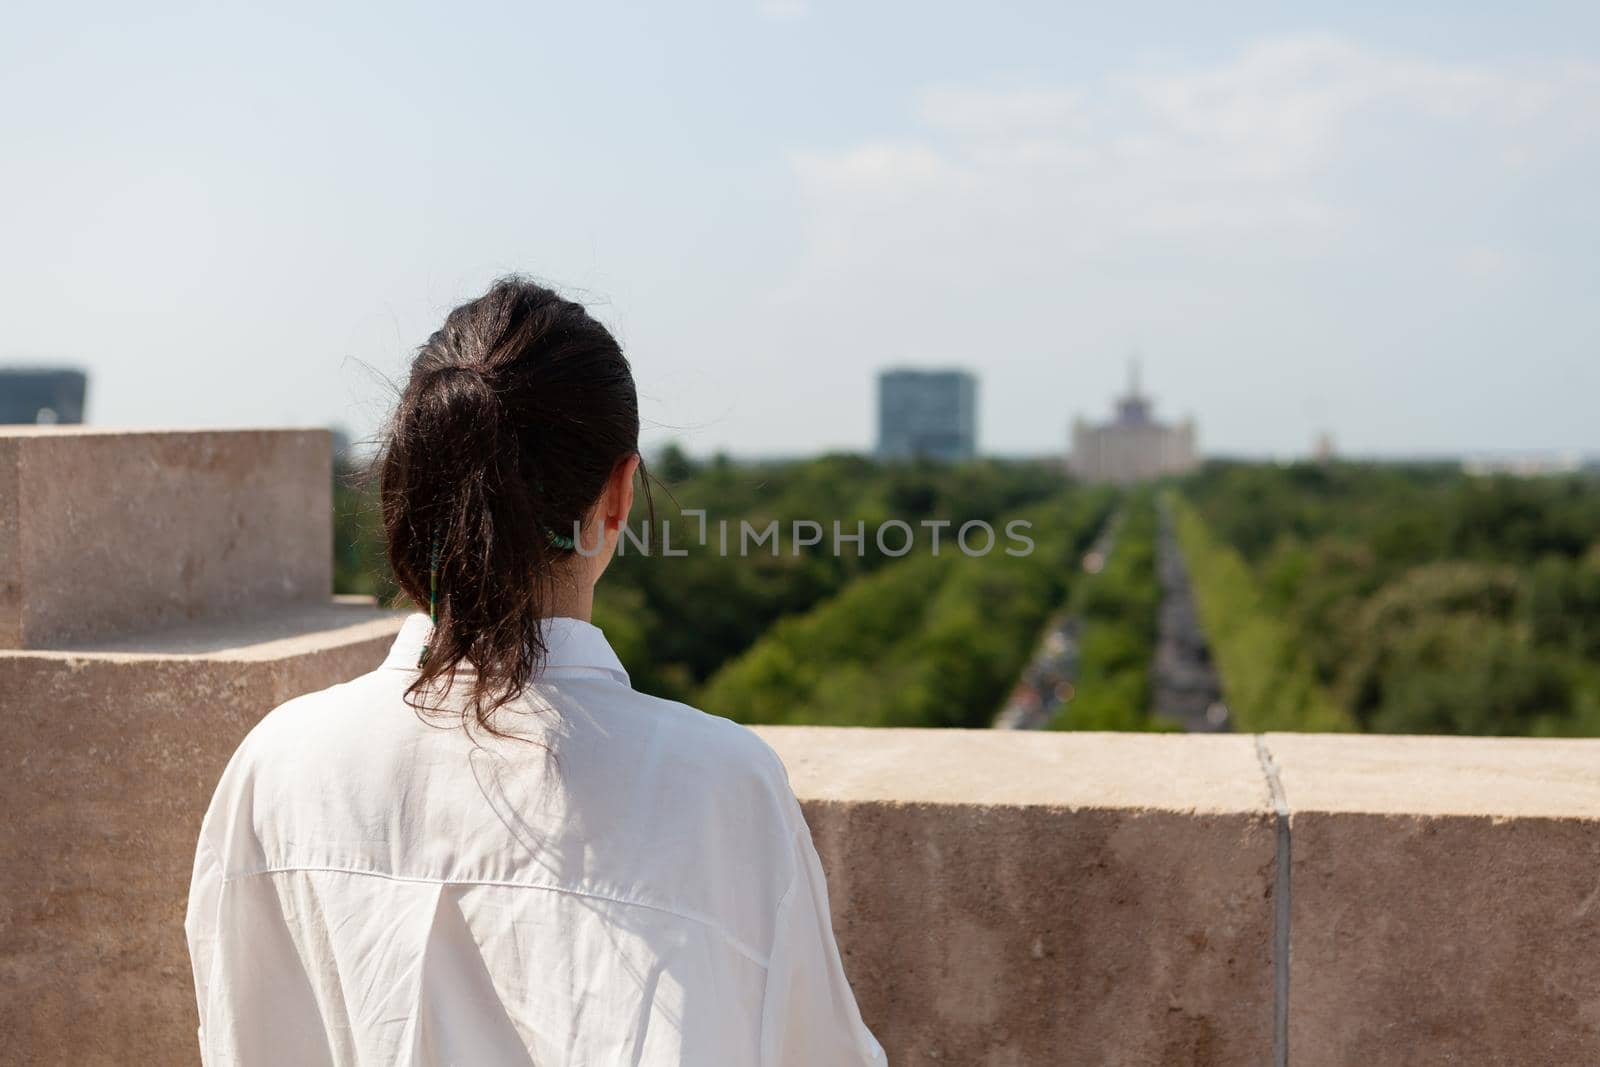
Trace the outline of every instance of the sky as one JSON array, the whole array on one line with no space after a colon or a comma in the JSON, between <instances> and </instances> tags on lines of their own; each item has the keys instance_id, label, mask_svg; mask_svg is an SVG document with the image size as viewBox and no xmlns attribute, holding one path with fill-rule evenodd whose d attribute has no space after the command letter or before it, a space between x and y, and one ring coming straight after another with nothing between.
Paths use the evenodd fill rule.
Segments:
<instances>
[{"instance_id":1,"label":"sky","mask_svg":"<svg viewBox=\"0 0 1600 1067\"><path fill-rule=\"evenodd\" d=\"M1600 6L1592 3L876 4L759 0L724 4L33 4L11 11L0 50L0 364L74 364L90 371L89 421L126 426L337 425L361 440L377 433L412 353L451 308L508 271L530 274L582 301L618 334L636 369L647 445L676 439L693 454L786 455L872 447L877 369L898 365L965 366L980 375L980 446L989 453L1061 452L1073 416L1105 414L1135 355L1162 415L1195 417L1206 452L1293 457L1325 432L1353 455L1541 451L1600 453L1600 197Z\"/></svg>"}]
</instances>

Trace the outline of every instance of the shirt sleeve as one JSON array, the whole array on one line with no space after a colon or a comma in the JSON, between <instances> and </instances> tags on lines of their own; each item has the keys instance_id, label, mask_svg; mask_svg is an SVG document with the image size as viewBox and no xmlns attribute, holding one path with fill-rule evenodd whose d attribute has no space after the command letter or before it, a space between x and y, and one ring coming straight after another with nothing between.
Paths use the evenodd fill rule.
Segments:
<instances>
[{"instance_id":1,"label":"shirt sleeve","mask_svg":"<svg viewBox=\"0 0 1600 1067\"><path fill-rule=\"evenodd\" d=\"M217 856L202 830L198 843L185 920L185 930L191 960L199 1020L198 1036L203 1061L207 1060L205 1034L208 999L217 934L217 917L224 874Z\"/></svg>"},{"instance_id":2,"label":"shirt sleeve","mask_svg":"<svg viewBox=\"0 0 1600 1067\"><path fill-rule=\"evenodd\" d=\"M810 834L803 822L794 835L795 873L778 909L774 941L769 963L763 1013L761 1067L849 1067L886 1065L885 1053L863 1022L843 968L832 929L825 878Z\"/></svg>"}]
</instances>

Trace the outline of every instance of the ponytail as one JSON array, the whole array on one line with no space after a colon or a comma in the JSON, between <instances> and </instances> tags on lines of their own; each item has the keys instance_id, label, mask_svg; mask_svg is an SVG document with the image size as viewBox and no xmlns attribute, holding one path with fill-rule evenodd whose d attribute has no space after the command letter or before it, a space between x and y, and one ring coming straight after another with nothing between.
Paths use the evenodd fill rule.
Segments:
<instances>
[{"instance_id":1,"label":"ponytail","mask_svg":"<svg viewBox=\"0 0 1600 1067\"><path fill-rule=\"evenodd\" d=\"M440 710L439 694L465 688L462 717L499 736L492 717L534 678L546 657L542 620L549 612L564 560L574 555L572 539L618 463L637 452L638 414L631 369L613 337L580 306L530 282L511 277L497 282L483 297L457 308L419 351L388 430L379 463L381 505L390 565L403 592L420 606L431 605L436 624L406 698L421 714Z\"/></svg>"}]
</instances>

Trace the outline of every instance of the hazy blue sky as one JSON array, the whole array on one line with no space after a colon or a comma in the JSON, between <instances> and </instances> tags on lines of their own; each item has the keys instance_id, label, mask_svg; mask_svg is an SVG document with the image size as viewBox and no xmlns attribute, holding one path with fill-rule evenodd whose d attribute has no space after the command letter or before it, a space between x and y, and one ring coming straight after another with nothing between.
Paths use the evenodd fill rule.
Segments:
<instances>
[{"instance_id":1,"label":"hazy blue sky","mask_svg":"<svg viewBox=\"0 0 1600 1067\"><path fill-rule=\"evenodd\" d=\"M340 424L370 434L386 410L385 385L448 309L504 271L523 270L567 287L616 329L635 364L651 442L676 435L694 452L789 453L871 445L874 370L890 363L965 364L981 373L981 442L990 451L1061 450L1071 415L1104 411L1135 349L1164 412L1197 416L1207 449L1295 454L1325 428L1350 452L1600 448L1600 198L1600 4L853 4L774 0L630 9L598 4L32 4L9 12L0 54L0 361L75 362L91 370L91 420L132 425Z\"/></svg>"}]
</instances>

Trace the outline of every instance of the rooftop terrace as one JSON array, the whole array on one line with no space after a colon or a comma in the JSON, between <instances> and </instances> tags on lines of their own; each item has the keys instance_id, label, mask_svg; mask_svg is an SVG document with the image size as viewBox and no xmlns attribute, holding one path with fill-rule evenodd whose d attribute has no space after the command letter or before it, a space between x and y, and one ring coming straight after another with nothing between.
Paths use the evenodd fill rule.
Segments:
<instances>
[{"instance_id":1,"label":"rooftop terrace","mask_svg":"<svg viewBox=\"0 0 1600 1067\"><path fill-rule=\"evenodd\" d=\"M1122 735L785 727L760 730L787 763L827 869L836 933L864 1014L896 1065L1590 1063L1600 1046L1600 742L1312 735ZM0 708L7 730L0 773L0 1045L17 1063L188 1063L198 1059L182 917L198 822L223 765L249 726L278 702L366 671L382 657L398 620L367 603L327 598L330 458L327 434L301 431L131 433L0 430Z\"/></svg>"}]
</instances>

